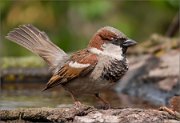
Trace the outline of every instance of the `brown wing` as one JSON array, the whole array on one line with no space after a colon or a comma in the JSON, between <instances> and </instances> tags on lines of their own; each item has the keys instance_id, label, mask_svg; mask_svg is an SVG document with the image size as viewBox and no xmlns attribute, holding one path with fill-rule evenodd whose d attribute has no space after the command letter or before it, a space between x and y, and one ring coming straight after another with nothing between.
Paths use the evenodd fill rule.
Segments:
<instances>
[{"instance_id":1,"label":"brown wing","mask_svg":"<svg viewBox=\"0 0 180 123\"><path fill-rule=\"evenodd\" d=\"M68 60L66 64L62 67L61 68L57 73L53 75L47 84L46 88L43 90L46 90L53 87L57 86L57 85L65 83L70 81L71 80L80 76L83 76L90 72L95 66L97 62L97 56L94 54L89 53L87 50L82 50L78 52L77 52L71 56L70 60Z\"/></svg>"}]
</instances>

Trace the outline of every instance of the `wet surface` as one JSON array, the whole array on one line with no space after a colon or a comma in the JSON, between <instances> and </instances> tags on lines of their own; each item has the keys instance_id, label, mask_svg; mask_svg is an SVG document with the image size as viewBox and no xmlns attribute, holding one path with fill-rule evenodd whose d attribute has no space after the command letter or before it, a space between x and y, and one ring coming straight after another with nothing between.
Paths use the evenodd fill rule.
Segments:
<instances>
[{"instance_id":1,"label":"wet surface","mask_svg":"<svg viewBox=\"0 0 180 123\"><path fill-rule=\"evenodd\" d=\"M1 86L0 97L0 110L5 109L11 109L29 107L54 107L69 106L73 105L73 102L69 94L60 87L57 87L51 90L46 91L42 93L42 90L45 85L45 83L5 83ZM121 94L117 94L116 92L111 89L101 94L102 97L109 101L112 107L119 108L131 107L150 108L155 108L156 106L150 104L135 97L130 97L126 95ZM79 98L80 101L85 104L90 105L96 106L101 104L101 102L96 99L95 96L84 96Z\"/></svg>"},{"instance_id":2,"label":"wet surface","mask_svg":"<svg viewBox=\"0 0 180 123\"><path fill-rule=\"evenodd\" d=\"M0 99L0 109L9 109L27 107L55 107L59 105L64 103L67 104L71 102L70 97L69 99L68 95L63 92L61 94L62 89L58 90L54 90L43 92L42 93L42 89L45 84L43 83L37 83L25 84L19 83L21 84L13 83L9 83L7 84L3 84L3 87L1 88Z\"/></svg>"}]
</instances>

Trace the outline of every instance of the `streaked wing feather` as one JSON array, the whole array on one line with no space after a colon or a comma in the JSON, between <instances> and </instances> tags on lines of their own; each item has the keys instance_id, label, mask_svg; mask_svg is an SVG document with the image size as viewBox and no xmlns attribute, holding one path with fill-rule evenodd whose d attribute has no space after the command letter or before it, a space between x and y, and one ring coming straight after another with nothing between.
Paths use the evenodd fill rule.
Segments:
<instances>
[{"instance_id":1,"label":"streaked wing feather","mask_svg":"<svg viewBox=\"0 0 180 123\"><path fill-rule=\"evenodd\" d=\"M53 75L47 84L45 89L43 90L46 90L53 87L57 86L57 85L66 83L78 77L87 75L90 71L92 71L95 66L97 63L97 56L88 52L87 50L82 50L79 52L75 53L65 65L54 75ZM75 67L69 66L69 64L71 61L80 63L81 64L89 64L89 66L79 68Z\"/></svg>"}]
</instances>

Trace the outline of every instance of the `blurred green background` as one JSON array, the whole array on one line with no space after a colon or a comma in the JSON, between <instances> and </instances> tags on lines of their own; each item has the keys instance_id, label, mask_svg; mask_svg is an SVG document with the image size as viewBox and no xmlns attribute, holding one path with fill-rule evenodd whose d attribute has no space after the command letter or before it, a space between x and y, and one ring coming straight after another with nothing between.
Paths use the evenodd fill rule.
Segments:
<instances>
[{"instance_id":1,"label":"blurred green background","mask_svg":"<svg viewBox=\"0 0 180 123\"><path fill-rule=\"evenodd\" d=\"M45 68L45 62L39 57L35 55L26 49L16 44L5 39L7 33L20 25L29 23L32 24L41 30L46 32L52 41L67 52L72 52L86 47L93 34L100 28L104 26L112 26L120 30L129 37L139 42L149 43L151 48L157 49L156 45L161 47L161 42L166 45L167 43L166 37L164 37L172 22L172 21L179 11L179 0L100 0L55 0L0 0L0 58L0 77L0 109L10 109L20 107L37 107L48 106L52 107L64 104L72 103L71 97L61 89L57 88L53 90L42 93L41 89L45 87L44 82L48 81L49 74ZM114 105L125 107L134 106L147 107L147 104L143 105L142 99L140 98L123 95L109 91L106 91L105 96ZM160 39L151 46L151 40L147 40L155 33L160 34ZM147 45L138 44L131 52L148 48ZM84 97L84 101L90 104L96 102L94 98ZM155 94L153 89L153 99L157 99L161 100L163 99L158 97L159 93ZM159 54L164 53L160 49ZM149 88L147 93L151 95ZM179 36L176 31L175 37ZM170 42L173 42L172 38L170 38ZM165 51L167 47L162 47ZM143 77L147 74L143 72ZM165 91L160 91L164 95ZM145 95L142 89L143 97ZM156 104L157 100L152 103ZM42 70L38 68L42 66ZM168 86L172 87L172 83ZM139 91L135 91L136 93L140 93ZM153 36L157 38L157 35ZM161 96L166 99L165 96Z\"/></svg>"},{"instance_id":2,"label":"blurred green background","mask_svg":"<svg viewBox=\"0 0 180 123\"><path fill-rule=\"evenodd\" d=\"M59 46L65 51L70 52L86 47L92 35L100 28L107 25L112 26L120 30L125 33L129 37L139 42L146 40L150 35L154 33L165 34L173 18L177 13L179 9L179 5L178 0L159 0L137 1L100 0L75 1L71 0L67 1L47 1L17 0L0 0L0 14L1 30L0 51L2 56L19 56L32 55L32 53L18 45L4 39L5 35L14 28L18 27L18 25L30 23L36 26L41 30L45 31L53 42Z\"/></svg>"}]
</instances>

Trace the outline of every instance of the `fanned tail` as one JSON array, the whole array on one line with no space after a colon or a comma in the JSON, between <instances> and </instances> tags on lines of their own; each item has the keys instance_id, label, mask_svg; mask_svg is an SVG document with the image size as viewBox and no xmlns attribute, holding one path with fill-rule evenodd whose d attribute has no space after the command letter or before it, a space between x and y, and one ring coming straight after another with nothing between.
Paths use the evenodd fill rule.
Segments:
<instances>
[{"instance_id":1,"label":"fanned tail","mask_svg":"<svg viewBox=\"0 0 180 123\"><path fill-rule=\"evenodd\" d=\"M67 54L53 43L50 40L46 34L38 29L32 25L30 24L25 24L27 25L22 25L18 27L20 28L16 28L12 31L7 34L6 38L26 48L32 52L42 57L48 64L53 71L58 65L63 64L65 60L66 59L68 58Z\"/></svg>"}]
</instances>

